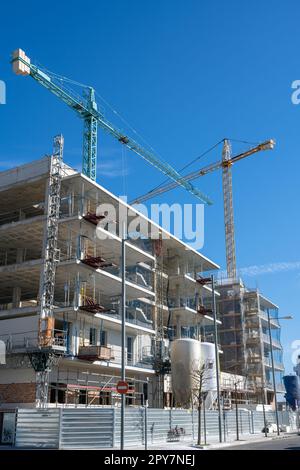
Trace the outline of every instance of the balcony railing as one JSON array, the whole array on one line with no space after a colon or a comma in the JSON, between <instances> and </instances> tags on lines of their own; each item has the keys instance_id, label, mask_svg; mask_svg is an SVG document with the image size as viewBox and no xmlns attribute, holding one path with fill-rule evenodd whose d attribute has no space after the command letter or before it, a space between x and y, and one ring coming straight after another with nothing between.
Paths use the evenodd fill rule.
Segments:
<instances>
[{"instance_id":1,"label":"balcony railing","mask_svg":"<svg viewBox=\"0 0 300 470\"><path fill-rule=\"evenodd\" d=\"M40 339L38 331L31 331L9 334L1 335L0 340L4 341L6 348L6 352L18 352L39 349L40 347L49 348L56 350L65 351L67 342L67 337L66 332L62 330L55 329L50 332L49 335L43 337L45 338Z\"/></svg>"},{"instance_id":2,"label":"balcony railing","mask_svg":"<svg viewBox=\"0 0 300 470\"><path fill-rule=\"evenodd\" d=\"M21 256L17 253L17 249L10 249L6 250L1 250L0 253L0 266L7 266L15 264L22 263L29 261L37 260L41 259L42 255L40 250L36 250L24 249L21 254Z\"/></svg>"},{"instance_id":3,"label":"balcony railing","mask_svg":"<svg viewBox=\"0 0 300 470\"><path fill-rule=\"evenodd\" d=\"M168 302L169 309L170 308L189 308L195 310L196 310L196 301L195 297L180 297L179 300L174 298L170 298Z\"/></svg>"},{"instance_id":4,"label":"balcony railing","mask_svg":"<svg viewBox=\"0 0 300 470\"><path fill-rule=\"evenodd\" d=\"M127 366L137 367L149 369L153 369L153 356L151 353L151 347L143 347L142 350L135 354L127 351L125 357L125 362ZM112 363L121 364L121 350L116 348L112 347L113 355Z\"/></svg>"},{"instance_id":5,"label":"balcony railing","mask_svg":"<svg viewBox=\"0 0 300 470\"><path fill-rule=\"evenodd\" d=\"M270 315L270 319L271 327L272 325L277 327L280 328L280 327L279 323L277 319L271 316ZM268 317L267 313L262 310L259 311L259 316L264 320L267 322L268 322Z\"/></svg>"},{"instance_id":6,"label":"balcony railing","mask_svg":"<svg viewBox=\"0 0 300 470\"><path fill-rule=\"evenodd\" d=\"M96 361L106 361L113 364L121 365L121 349L117 347L111 345L107 346L88 345L86 346L80 346L77 356L80 359L93 362ZM126 350L125 358L125 362L126 366L139 367L141 368L152 369L153 365L153 356L151 353L151 348L145 347L136 354Z\"/></svg>"},{"instance_id":7,"label":"balcony railing","mask_svg":"<svg viewBox=\"0 0 300 470\"><path fill-rule=\"evenodd\" d=\"M274 361L274 369L283 371L284 369L284 365L280 362ZM263 361L264 365L271 368L272 366L272 364L271 359L264 357Z\"/></svg>"},{"instance_id":8,"label":"balcony railing","mask_svg":"<svg viewBox=\"0 0 300 470\"><path fill-rule=\"evenodd\" d=\"M276 389L277 393L283 393L285 392L285 388L283 384L280 382L278 383L276 383ZM273 382L271 381L266 381L265 384L265 388L269 390L274 390Z\"/></svg>"},{"instance_id":9,"label":"balcony railing","mask_svg":"<svg viewBox=\"0 0 300 470\"><path fill-rule=\"evenodd\" d=\"M281 342L274 338L272 338L272 346L279 349L283 349L282 348ZM268 334L263 333L262 335L264 343L270 344L270 338Z\"/></svg>"},{"instance_id":10,"label":"balcony railing","mask_svg":"<svg viewBox=\"0 0 300 470\"><path fill-rule=\"evenodd\" d=\"M28 218L32 218L44 214L44 208L43 203L38 203L34 204L33 202L32 206L25 207L23 208L19 208L16 210L3 213L0 214L0 225L2 225L13 222L17 222Z\"/></svg>"},{"instance_id":11,"label":"balcony railing","mask_svg":"<svg viewBox=\"0 0 300 470\"><path fill-rule=\"evenodd\" d=\"M150 271L142 271L135 267L131 270L126 270L126 280L146 289L151 290L153 290L152 282L153 282L152 276L152 272Z\"/></svg>"}]
</instances>

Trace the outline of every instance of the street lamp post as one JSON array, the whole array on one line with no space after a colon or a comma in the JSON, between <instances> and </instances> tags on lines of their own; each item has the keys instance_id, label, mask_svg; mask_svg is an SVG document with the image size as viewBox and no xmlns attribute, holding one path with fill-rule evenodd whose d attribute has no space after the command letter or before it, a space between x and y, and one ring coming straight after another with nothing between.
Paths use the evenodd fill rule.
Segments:
<instances>
[{"instance_id":1,"label":"street lamp post","mask_svg":"<svg viewBox=\"0 0 300 470\"><path fill-rule=\"evenodd\" d=\"M149 383L149 379L147 376L147 381L148 382L144 383L144 419L144 449L147 450L148 446L148 415L147 411L148 413L147 407L148 409L148 395Z\"/></svg>"},{"instance_id":2,"label":"street lamp post","mask_svg":"<svg viewBox=\"0 0 300 470\"><path fill-rule=\"evenodd\" d=\"M121 380L124 381L126 380L125 343L126 343L126 241L125 228L123 225L122 236L122 248L121 273L122 283L121 306ZM121 394L121 412L120 447L122 451L124 448L124 442L125 420L125 394Z\"/></svg>"},{"instance_id":3,"label":"street lamp post","mask_svg":"<svg viewBox=\"0 0 300 470\"><path fill-rule=\"evenodd\" d=\"M234 384L235 396L235 407L236 425L236 440L239 441L239 427L238 410L237 393L237 382L236 380Z\"/></svg>"},{"instance_id":4,"label":"street lamp post","mask_svg":"<svg viewBox=\"0 0 300 470\"><path fill-rule=\"evenodd\" d=\"M266 397L265 390L265 385L263 382L262 395L262 403L263 415L264 427L264 431L265 437L268 437L267 426L266 416L265 409L265 401Z\"/></svg>"},{"instance_id":5,"label":"street lamp post","mask_svg":"<svg viewBox=\"0 0 300 470\"><path fill-rule=\"evenodd\" d=\"M270 316L269 309L267 309L268 327L270 346L271 359L272 375L273 382L274 396L275 412L277 431L277 435L279 436L280 435L279 422L278 410L277 395L277 391L275 373L274 362L273 351L273 347L271 329L271 321ZM286 317L282 317L276 318L276 320L283 319L289 320L292 319L292 316L284 316Z\"/></svg>"},{"instance_id":6,"label":"street lamp post","mask_svg":"<svg viewBox=\"0 0 300 470\"><path fill-rule=\"evenodd\" d=\"M215 290L215 286L214 275L211 275L212 300L212 305L214 325L214 339L215 345L216 367L216 374L217 396L218 415L219 433L219 441L221 444L222 440L222 431L221 414L220 391L219 368L219 360L218 341L217 318L216 307Z\"/></svg>"}]
</instances>

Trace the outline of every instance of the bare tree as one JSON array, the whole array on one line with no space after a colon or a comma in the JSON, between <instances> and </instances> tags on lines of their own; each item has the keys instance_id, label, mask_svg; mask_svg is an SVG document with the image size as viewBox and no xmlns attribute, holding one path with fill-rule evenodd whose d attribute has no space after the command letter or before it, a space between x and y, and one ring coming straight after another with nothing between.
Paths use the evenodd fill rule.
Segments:
<instances>
[{"instance_id":1,"label":"bare tree","mask_svg":"<svg viewBox=\"0 0 300 470\"><path fill-rule=\"evenodd\" d=\"M205 406L205 402L209 389L209 384L211 380L212 376L213 365L213 361L208 359L208 360L199 362L197 366L193 367L192 372L192 390L191 397L192 403L196 405L198 410L198 426L197 445L201 445L201 418L202 406L206 407Z\"/></svg>"}]
</instances>

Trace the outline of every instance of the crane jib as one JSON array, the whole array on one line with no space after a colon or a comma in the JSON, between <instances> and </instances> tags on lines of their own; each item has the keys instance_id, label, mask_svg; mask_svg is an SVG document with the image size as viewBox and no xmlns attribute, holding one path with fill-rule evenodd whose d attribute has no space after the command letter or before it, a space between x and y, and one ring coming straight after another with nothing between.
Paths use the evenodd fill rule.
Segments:
<instances>
[{"instance_id":1,"label":"crane jib","mask_svg":"<svg viewBox=\"0 0 300 470\"><path fill-rule=\"evenodd\" d=\"M14 52L12 61L15 73L19 75L29 75L58 97L83 118L85 123L84 140L83 173L95 181L96 175L96 168L97 150L94 144L97 140L97 128L92 121L96 120L100 127L109 133L121 143L137 154L172 180L202 201L203 203L212 204L212 201L204 194L189 182L168 163L159 159L156 155L144 148L110 124L98 110L95 105L94 90L89 86L90 95L82 101L73 96L73 91L64 89L61 85L55 83L55 79L63 81L68 79L54 74L52 79L50 71L49 75L33 64L31 64L30 58L26 56L23 50L19 49Z\"/></svg>"}]
</instances>

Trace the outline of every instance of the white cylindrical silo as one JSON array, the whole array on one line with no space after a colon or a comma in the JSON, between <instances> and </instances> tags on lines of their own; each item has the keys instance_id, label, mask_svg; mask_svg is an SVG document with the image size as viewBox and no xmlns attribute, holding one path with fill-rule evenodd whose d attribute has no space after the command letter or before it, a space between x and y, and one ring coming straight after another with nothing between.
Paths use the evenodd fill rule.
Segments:
<instances>
[{"instance_id":1,"label":"white cylindrical silo","mask_svg":"<svg viewBox=\"0 0 300 470\"><path fill-rule=\"evenodd\" d=\"M216 389L216 365L214 348L214 344L210 343L202 343L196 340L188 338L181 338L173 341L171 345L171 363L172 385L175 396L176 402L184 406L189 406L192 399L192 395L197 395L200 388L202 392L210 391Z\"/></svg>"},{"instance_id":2,"label":"white cylindrical silo","mask_svg":"<svg viewBox=\"0 0 300 470\"><path fill-rule=\"evenodd\" d=\"M200 354L201 360L201 364L204 368L204 379L203 384L202 391L206 392L207 391L212 391L217 389L216 372L216 367L215 346L213 343L203 342L200 344L201 356Z\"/></svg>"}]
</instances>

